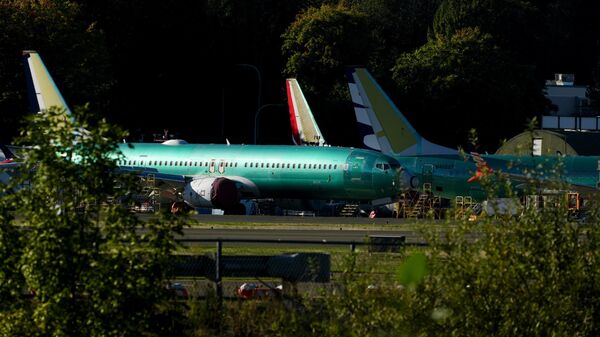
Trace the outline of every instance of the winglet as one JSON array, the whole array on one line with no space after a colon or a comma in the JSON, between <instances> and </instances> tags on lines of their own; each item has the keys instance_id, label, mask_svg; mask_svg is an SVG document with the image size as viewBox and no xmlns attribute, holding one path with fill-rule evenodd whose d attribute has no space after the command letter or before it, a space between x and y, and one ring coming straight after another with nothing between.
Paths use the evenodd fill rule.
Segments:
<instances>
[{"instance_id":1,"label":"winglet","mask_svg":"<svg viewBox=\"0 0 600 337\"><path fill-rule=\"evenodd\" d=\"M59 90L43 62L39 54L35 51L23 51L23 57L24 61L30 106L32 112L42 113L53 106L65 109L70 116L71 112Z\"/></svg>"},{"instance_id":2,"label":"winglet","mask_svg":"<svg viewBox=\"0 0 600 337\"><path fill-rule=\"evenodd\" d=\"M367 70L363 68L348 68L346 73L350 92L354 106L357 122L365 145L370 148L381 151L386 154L401 155L425 155L456 154L457 150L444 147L430 142L420 136Z\"/></svg>"},{"instance_id":3,"label":"winglet","mask_svg":"<svg viewBox=\"0 0 600 337\"><path fill-rule=\"evenodd\" d=\"M316 145L323 146L326 142L315 120L311 110L296 79L286 79L286 86L292 133L293 142L297 145Z\"/></svg>"}]
</instances>

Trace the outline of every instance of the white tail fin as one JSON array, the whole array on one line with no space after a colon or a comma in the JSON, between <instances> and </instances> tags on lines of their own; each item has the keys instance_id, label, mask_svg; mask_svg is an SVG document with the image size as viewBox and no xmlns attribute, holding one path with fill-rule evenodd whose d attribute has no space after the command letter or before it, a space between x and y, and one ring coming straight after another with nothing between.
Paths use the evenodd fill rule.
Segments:
<instances>
[{"instance_id":1,"label":"white tail fin","mask_svg":"<svg viewBox=\"0 0 600 337\"><path fill-rule=\"evenodd\" d=\"M366 69L362 68L349 68L347 72L347 79L354 106L358 126L365 145L370 148L381 151L386 154L401 155L425 155L456 154L457 150L434 144L420 136Z\"/></svg>"},{"instance_id":2,"label":"white tail fin","mask_svg":"<svg viewBox=\"0 0 600 337\"><path fill-rule=\"evenodd\" d=\"M286 87L288 99L288 103L293 142L297 145L316 145L323 146L326 142L315 120L311 110L308 104L296 79L286 79Z\"/></svg>"},{"instance_id":3,"label":"white tail fin","mask_svg":"<svg viewBox=\"0 0 600 337\"><path fill-rule=\"evenodd\" d=\"M41 113L53 106L65 109L70 116L71 112L60 92L43 62L39 54L35 51L23 51L23 57L25 62L26 76L31 109L35 112Z\"/></svg>"}]
</instances>

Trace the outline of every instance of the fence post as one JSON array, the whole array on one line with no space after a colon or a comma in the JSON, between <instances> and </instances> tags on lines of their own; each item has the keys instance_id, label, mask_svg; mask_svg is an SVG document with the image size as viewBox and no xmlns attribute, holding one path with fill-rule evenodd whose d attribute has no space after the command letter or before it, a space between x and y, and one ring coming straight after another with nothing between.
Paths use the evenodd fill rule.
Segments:
<instances>
[{"instance_id":1,"label":"fence post","mask_svg":"<svg viewBox=\"0 0 600 337\"><path fill-rule=\"evenodd\" d=\"M221 301L223 297L222 278L222 274L221 276L222 270L221 271L222 267L221 261L222 255L222 241L217 239L217 243L216 248L217 248L215 265L215 276L216 294L219 301Z\"/></svg>"},{"instance_id":2,"label":"fence post","mask_svg":"<svg viewBox=\"0 0 600 337\"><path fill-rule=\"evenodd\" d=\"M357 243L353 242L351 244L351 252L354 253L356 248L356 244Z\"/></svg>"}]
</instances>

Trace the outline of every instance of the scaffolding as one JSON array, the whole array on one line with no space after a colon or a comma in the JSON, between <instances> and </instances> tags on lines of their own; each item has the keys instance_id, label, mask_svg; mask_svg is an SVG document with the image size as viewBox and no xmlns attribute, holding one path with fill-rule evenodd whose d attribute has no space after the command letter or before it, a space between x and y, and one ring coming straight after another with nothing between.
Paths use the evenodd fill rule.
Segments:
<instances>
[{"instance_id":1,"label":"scaffolding","mask_svg":"<svg viewBox=\"0 0 600 337\"><path fill-rule=\"evenodd\" d=\"M394 208L395 217L400 218L407 218L412 219L423 218L432 213L435 218L441 218L443 214L442 203L442 199L432 193L432 188L431 183L424 183L423 185L422 192L410 191L402 194L399 200L396 204Z\"/></svg>"}]
</instances>

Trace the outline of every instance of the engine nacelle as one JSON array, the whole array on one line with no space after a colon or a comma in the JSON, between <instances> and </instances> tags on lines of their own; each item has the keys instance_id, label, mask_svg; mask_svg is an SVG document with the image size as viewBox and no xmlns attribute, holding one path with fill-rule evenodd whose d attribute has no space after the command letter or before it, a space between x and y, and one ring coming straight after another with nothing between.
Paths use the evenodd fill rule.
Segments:
<instances>
[{"instance_id":1,"label":"engine nacelle","mask_svg":"<svg viewBox=\"0 0 600 337\"><path fill-rule=\"evenodd\" d=\"M183 198L186 203L192 207L205 207L225 209L231 209L239 205L240 201L240 194L236 186L234 181L222 177L214 178L203 178L194 180L185 186L183 193Z\"/></svg>"},{"instance_id":2,"label":"engine nacelle","mask_svg":"<svg viewBox=\"0 0 600 337\"><path fill-rule=\"evenodd\" d=\"M400 185L402 191L415 190L417 190L420 182L418 177L412 174L407 170L405 169L401 169L399 173L399 177Z\"/></svg>"}]
</instances>

